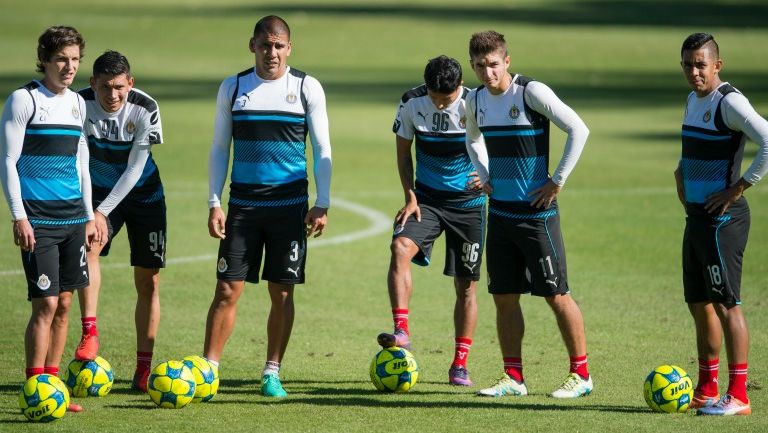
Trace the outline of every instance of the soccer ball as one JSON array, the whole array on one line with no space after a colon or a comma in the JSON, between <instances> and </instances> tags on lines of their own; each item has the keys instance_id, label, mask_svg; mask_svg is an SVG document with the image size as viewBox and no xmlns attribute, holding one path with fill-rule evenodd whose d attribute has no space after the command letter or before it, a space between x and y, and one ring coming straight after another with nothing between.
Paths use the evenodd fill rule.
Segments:
<instances>
[{"instance_id":1,"label":"soccer ball","mask_svg":"<svg viewBox=\"0 0 768 433\"><path fill-rule=\"evenodd\" d=\"M191 402L194 397L196 385L194 376L191 370L181 361L172 360L159 364L153 368L148 380L148 393L152 401L160 407L176 409L184 407Z\"/></svg>"},{"instance_id":2,"label":"soccer ball","mask_svg":"<svg viewBox=\"0 0 768 433\"><path fill-rule=\"evenodd\" d=\"M206 402L212 399L216 394L218 390L219 382L218 368L202 357L194 355L185 357L182 362L191 370L194 376L196 384L193 402Z\"/></svg>"},{"instance_id":3,"label":"soccer ball","mask_svg":"<svg viewBox=\"0 0 768 433\"><path fill-rule=\"evenodd\" d=\"M404 349L397 347L390 347L382 350L374 356L370 366L370 374L371 380L374 385L379 391L390 392L407 392L416 384L419 373L419 369L416 360L410 352Z\"/></svg>"},{"instance_id":4,"label":"soccer ball","mask_svg":"<svg viewBox=\"0 0 768 433\"><path fill-rule=\"evenodd\" d=\"M672 365L661 365L653 370L647 377L644 384L644 395L646 402L651 409L657 412L676 413L681 413L687 411L694 393L692 382L689 376L682 368Z\"/></svg>"},{"instance_id":5,"label":"soccer ball","mask_svg":"<svg viewBox=\"0 0 768 433\"><path fill-rule=\"evenodd\" d=\"M69 392L63 382L55 376L47 374L39 374L28 379L23 386L18 399L20 409L26 418L32 421L43 422L49 422L62 418L65 414L70 402Z\"/></svg>"},{"instance_id":6,"label":"soccer ball","mask_svg":"<svg viewBox=\"0 0 768 433\"><path fill-rule=\"evenodd\" d=\"M73 396L77 397L96 396L101 397L107 395L110 391L113 385L114 376L111 366L104 358L98 356L93 360L87 360L83 361L73 360L69 363L68 367L65 372L64 381Z\"/></svg>"}]
</instances>

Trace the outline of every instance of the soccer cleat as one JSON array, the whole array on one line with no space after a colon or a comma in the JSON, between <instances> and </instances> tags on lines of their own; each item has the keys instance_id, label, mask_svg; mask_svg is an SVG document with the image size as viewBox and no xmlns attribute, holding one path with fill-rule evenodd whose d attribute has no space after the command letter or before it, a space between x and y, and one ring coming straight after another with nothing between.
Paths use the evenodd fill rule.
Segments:
<instances>
[{"instance_id":1,"label":"soccer cleat","mask_svg":"<svg viewBox=\"0 0 768 433\"><path fill-rule=\"evenodd\" d=\"M96 335L83 335L80 342L77 347L75 351L74 358L79 361L94 360L97 356L98 351L99 347L99 337Z\"/></svg>"},{"instance_id":2,"label":"soccer cleat","mask_svg":"<svg viewBox=\"0 0 768 433\"><path fill-rule=\"evenodd\" d=\"M590 375L586 380L584 379L576 373L569 373L562 385L550 394L552 397L559 398L574 398L582 396L586 396L590 394L593 388L593 383Z\"/></svg>"},{"instance_id":3,"label":"soccer cleat","mask_svg":"<svg viewBox=\"0 0 768 433\"><path fill-rule=\"evenodd\" d=\"M387 333L382 333L378 335L377 340L378 344L385 348L395 346L411 351L411 344L409 336L404 330L400 329L396 329L393 334Z\"/></svg>"},{"instance_id":4,"label":"soccer cleat","mask_svg":"<svg viewBox=\"0 0 768 433\"><path fill-rule=\"evenodd\" d=\"M524 396L528 394L527 388L524 382L518 382L511 378L506 373L505 372L502 377L491 387L479 390L476 394L480 396L499 397L507 395L516 396Z\"/></svg>"},{"instance_id":5,"label":"soccer cleat","mask_svg":"<svg viewBox=\"0 0 768 433\"><path fill-rule=\"evenodd\" d=\"M718 402L720 398L720 394L713 396L707 396L703 394L696 391L689 406L689 409L696 409L713 406Z\"/></svg>"},{"instance_id":6,"label":"soccer cleat","mask_svg":"<svg viewBox=\"0 0 768 433\"><path fill-rule=\"evenodd\" d=\"M67 408L67 411L70 412L76 413L83 412L83 407L71 401L70 402Z\"/></svg>"},{"instance_id":7,"label":"soccer cleat","mask_svg":"<svg viewBox=\"0 0 768 433\"><path fill-rule=\"evenodd\" d=\"M267 374L262 377L261 392L266 397L271 397L282 398L287 397L287 392L283 388L279 376L276 374Z\"/></svg>"},{"instance_id":8,"label":"soccer cleat","mask_svg":"<svg viewBox=\"0 0 768 433\"><path fill-rule=\"evenodd\" d=\"M146 393L148 388L148 380L150 373L150 369L146 369L139 371L140 370L135 371L130 389L140 391Z\"/></svg>"},{"instance_id":9,"label":"soccer cleat","mask_svg":"<svg viewBox=\"0 0 768 433\"><path fill-rule=\"evenodd\" d=\"M709 415L722 416L743 415L747 415L751 414L751 409L749 403L745 403L729 394L724 394L718 402L711 406L698 408L697 415Z\"/></svg>"},{"instance_id":10,"label":"soccer cleat","mask_svg":"<svg viewBox=\"0 0 768 433\"><path fill-rule=\"evenodd\" d=\"M469 376L469 372L465 367L452 365L449 370L449 384L453 385L462 386L472 386L473 384Z\"/></svg>"}]
</instances>

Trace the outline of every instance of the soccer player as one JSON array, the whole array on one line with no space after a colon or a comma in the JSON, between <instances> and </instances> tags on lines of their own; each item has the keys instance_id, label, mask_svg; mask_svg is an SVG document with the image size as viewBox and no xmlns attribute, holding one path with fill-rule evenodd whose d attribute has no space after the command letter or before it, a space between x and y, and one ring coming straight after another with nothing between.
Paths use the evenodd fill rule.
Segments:
<instances>
[{"instance_id":1,"label":"soccer player","mask_svg":"<svg viewBox=\"0 0 768 433\"><path fill-rule=\"evenodd\" d=\"M396 138L398 171L405 197L405 206L396 214L395 229L390 248L392 253L388 275L388 286L394 324L394 334L383 333L378 336L379 343L386 347L394 345L410 349L410 335L408 323L409 303L412 294L411 261L424 267L429 264L433 244L442 232L446 232L446 254L444 275L453 276L456 295L454 311L455 345L454 359L449 370L449 383L464 386L472 385L466 365L477 318L476 283L479 279L484 225L485 198L479 189L468 190L467 185L473 170L465 145L465 97L469 90L462 86L462 74L460 63L444 55L429 60L424 72L424 84L405 93L401 100L393 128ZM415 137L416 145L416 179L414 183L414 170L411 149Z\"/></svg>"},{"instance_id":2,"label":"soccer player","mask_svg":"<svg viewBox=\"0 0 768 433\"><path fill-rule=\"evenodd\" d=\"M82 35L72 27L57 26L46 29L38 39L37 56L37 71L43 73L42 80L34 80L13 92L6 101L0 123L0 152L3 156L0 172L4 193L12 214L14 241L20 248L32 310L25 334L26 378L43 373L57 375L66 340L69 310L73 291L88 285L87 248L100 241L101 233L97 232L93 219L87 145L82 133L86 111L83 99L69 88L75 78L85 45ZM83 408L70 402L69 410L79 412Z\"/></svg>"},{"instance_id":3,"label":"soccer player","mask_svg":"<svg viewBox=\"0 0 768 433\"><path fill-rule=\"evenodd\" d=\"M162 131L158 104L148 95L135 87L129 63L125 56L115 51L106 51L94 61L90 87L79 92L86 102L88 120L86 127L89 148L95 224L110 236L92 247L87 256L90 271L90 284L79 291L82 326L82 339L75 352L75 359L86 360L95 358L99 347L96 320L98 297L101 286L99 257L108 255L113 238L125 224L128 233L137 299L135 310L137 350L137 363L132 385L134 389L146 392L154 343L160 320L159 285L159 269L165 267L166 211L163 189L158 170L151 153L151 146L162 142Z\"/></svg>"},{"instance_id":4,"label":"soccer player","mask_svg":"<svg viewBox=\"0 0 768 433\"><path fill-rule=\"evenodd\" d=\"M682 127L682 156L675 174L678 196L687 213L683 244L683 273L684 295L695 323L699 368L699 379L690 408L698 408L698 414L715 415L747 415L752 413L746 391L749 337L746 322L742 312L740 290L742 262L750 224L750 213L744 191L762 179L768 170L768 122L755 111L745 96L718 76L723 66L718 45L711 34L695 33L686 38L681 47L681 64L684 75L692 90L688 97ZM718 391L719 356L724 335L730 380L726 392L721 398ZM745 173L740 175L745 141L747 137L759 144L759 152Z\"/></svg>"},{"instance_id":5,"label":"soccer player","mask_svg":"<svg viewBox=\"0 0 768 433\"><path fill-rule=\"evenodd\" d=\"M566 263L556 198L576 163L590 131L576 113L559 99L549 87L528 77L508 72L510 60L504 36L494 31L488 31L472 35L469 47L472 68L482 85L467 95L467 147L480 179L476 186L481 187L490 195L490 200L486 246L489 291L493 296L497 313L497 328L505 372L495 385L478 392L485 396L526 395L528 391L523 378L522 347L524 320L520 302L520 295L528 292L544 298L553 311L570 358L570 371L564 382L551 395L558 398L571 398L589 394L594 386L587 367L586 339L581 311L571 296L566 271ZM564 154L553 175L549 176L549 135L550 121L567 134Z\"/></svg>"},{"instance_id":6,"label":"soccer player","mask_svg":"<svg viewBox=\"0 0 768 433\"><path fill-rule=\"evenodd\" d=\"M255 66L224 80L218 92L215 128L209 163L209 214L208 227L210 235L221 240L218 253L216 290L207 318L204 356L218 366L224 346L234 327L237 301L243 292L245 281L257 284L263 254L264 266L261 278L266 280L271 302L271 308L267 324L267 360L263 370L261 391L264 396L281 398L287 396L279 377L280 366L291 334L294 316L293 285L305 283L306 240L310 235L320 236L326 227L331 173L331 150L324 90L316 79L287 65L292 46L289 26L281 17L265 16L256 23L249 47L255 58ZM305 150L307 133L311 137L317 198L313 207L308 210L308 185ZM221 197L230 158L230 143L234 143L228 216L221 210Z\"/></svg>"}]
</instances>

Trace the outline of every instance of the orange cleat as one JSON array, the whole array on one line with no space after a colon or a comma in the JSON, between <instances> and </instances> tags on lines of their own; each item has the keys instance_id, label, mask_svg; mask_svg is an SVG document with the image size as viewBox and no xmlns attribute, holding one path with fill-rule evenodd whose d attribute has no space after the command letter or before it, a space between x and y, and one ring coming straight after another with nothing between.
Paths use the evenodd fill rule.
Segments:
<instances>
[{"instance_id":1,"label":"orange cleat","mask_svg":"<svg viewBox=\"0 0 768 433\"><path fill-rule=\"evenodd\" d=\"M690 404L689 405L689 409L696 409L713 406L718 402L720 398L719 394L712 396L708 396L696 391Z\"/></svg>"},{"instance_id":2,"label":"orange cleat","mask_svg":"<svg viewBox=\"0 0 768 433\"><path fill-rule=\"evenodd\" d=\"M726 393L718 402L711 406L698 409L697 414L702 415L728 416L737 415L751 415L751 409L748 402L744 402Z\"/></svg>"},{"instance_id":3,"label":"orange cleat","mask_svg":"<svg viewBox=\"0 0 768 433\"><path fill-rule=\"evenodd\" d=\"M74 355L75 359L79 361L94 360L97 356L98 351L99 347L99 337L96 335L83 335Z\"/></svg>"},{"instance_id":4,"label":"orange cleat","mask_svg":"<svg viewBox=\"0 0 768 433\"><path fill-rule=\"evenodd\" d=\"M83 407L71 401L70 402L67 408L68 413L69 412L78 413L83 412Z\"/></svg>"}]
</instances>

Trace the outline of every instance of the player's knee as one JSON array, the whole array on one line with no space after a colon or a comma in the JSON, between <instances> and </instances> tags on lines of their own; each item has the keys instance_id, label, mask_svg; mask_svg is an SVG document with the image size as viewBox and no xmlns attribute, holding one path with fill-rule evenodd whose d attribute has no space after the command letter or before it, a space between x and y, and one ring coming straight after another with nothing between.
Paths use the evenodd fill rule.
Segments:
<instances>
[{"instance_id":1,"label":"player's knee","mask_svg":"<svg viewBox=\"0 0 768 433\"><path fill-rule=\"evenodd\" d=\"M390 247L391 252L393 256L398 259L403 259L410 260L415 253L417 248L413 241L407 238L403 237L399 237L392 240Z\"/></svg>"},{"instance_id":2,"label":"player's knee","mask_svg":"<svg viewBox=\"0 0 768 433\"><path fill-rule=\"evenodd\" d=\"M220 307L225 307L233 305L236 303L239 296L239 292L236 287L229 282L220 280L216 287L216 291L214 299L214 305Z\"/></svg>"},{"instance_id":3,"label":"player's knee","mask_svg":"<svg viewBox=\"0 0 768 433\"><path fill-rule=\"evenodd\" d=\"M494 302L498 311L502 312L502 313L515 310L520 308L519 302L520 296L516 294L493 294Z\"/></svg>"}]
</instances>

